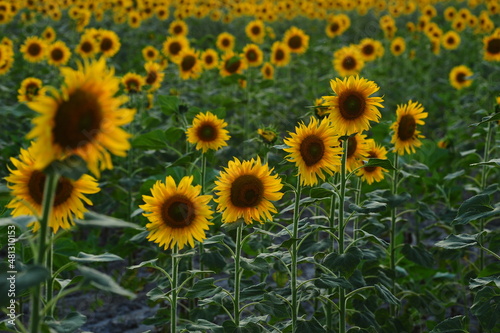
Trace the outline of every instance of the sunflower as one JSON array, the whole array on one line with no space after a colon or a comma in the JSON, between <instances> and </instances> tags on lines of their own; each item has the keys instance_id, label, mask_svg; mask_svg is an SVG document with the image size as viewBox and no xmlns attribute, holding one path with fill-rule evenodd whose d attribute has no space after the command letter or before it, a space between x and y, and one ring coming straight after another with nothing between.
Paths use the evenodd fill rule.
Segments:
<instances>
[{"instance_id":1,"label":"sunflower","mask_svg":"<svg viewBox=\"0 0 500 333\"><path fill-rule=\"evenodd\" d=\"M452 27L455 31L459 32L463 31L466 27L466 20L458 16L452 21Z\"/></svg>"},{"instance_id":2,"label":"sunflower","mask_svg":"<svg viewBox=\"0 0 500 333\"><path fill-rule=\"evenodd\" d=\"M334 93L338 96L323 96L325 103L329 108L330 118L337 128L340 135L351 134L357 132L361 132L370 128L370 121L378 122L381 114L377 107L383 108L382 103L384 98L378 97L368 97L380 89L373 81L369 81L363 78L351 76L342 80L338 78L329 82Z\"/></svg>"},{"instance_id":3,"label":"sunflower","mask_svg":"<svg viewBox=\"0 0 500 333\"><path fill-rule=\"evenodd\" d=\"M271 145L275 143L278 137L278 133L275 129L270 127L265 127L267 128L260 128L257 130L257 134L258 134L260 138L265 144L270 145Z\"/></svg>"},{"instance_id":4,"label":"sunflower","mask_svg":"<svg viewBox=\"0 0 500 333\"><path fill-rule=\"evenodd\" d=\"M232 51L235 45L235 37L231 34L227 32L222 32L222 33L218 35L216 42L216 47L220 50L225 52Z\"/></svg>"},{"instance_id":5,"label":"sunflower","mask_svg":"<svg viewBox=\"0 0 500 333\"><path fill-rule=\"evenodd\" d=\"M261 44L263 41L266 33L265 28L263 21L259 20L256 20L249 22L245 28L245 32L252 42L259 44Z\"/></svg>"},{"instance_id":6,"label":"sunflower","mask_svg":"<svg viewBox=\"0 0 500 333\"><path fill-rule=\"evenodd\" d=\"M188 34L189 29L185 21L181 20L175 20L170 23L168 31L173 36L179 36L186 37Z\"/></svg>"},{"instance_id":7,"label":"sunflower","mask_svg":"<svg viewBox=\"0 0 500 333\"><path fill-rule=\"evenodd\" d=\"M333 57L332 63L335 69L340 76L356 75L361 71L364 66L363 58L360 52L356 46L352 45L350 46L346 46L334 52Z\"/></svg>"},{"instance_id":8,"label":"sunflower","mask_svg":"<svg viewBox=\"0 0 500 333\"><path fill-rule=\"evenodd\" d=\"M158 180L151 189L152 196L142 195L145 204L138 206L146 212L142 214L147 217L149 221L145 228L150 232L146 239L159 244L158 245L166 250L173 248L176 244L180 250L187 244L194 248L194 240L202 242L206 237L205 230L209 230L213 212L208 204L213 197L209 195L200 195L201 191L201 185L192 186L193 176L183 177L178 185L172 177L167 176L164 183Z\"/></svg>"},{"instance_id":9,"label":"sunflower","mask_svg":"<svg viewBox=\"0 0 500 333\"><path fill-rule=\"evenodd\" d=\"M71 52L64 42L60 41L57 41L47 47L47 53L48 63L52 65L57 66L65 65L69 60L71 56Z\"/></svg>"},{"instance_id":10,"label":"sunflower","mask_svg":"<svg viewBox=\"0 0 500 333\"><path fill-rule=\"evenodd\" d=\"M88 58L92 57L98 52L99 48L99 46L97 42L94 38L89 35L83 34L85 35L82 35L79 43L76 48L75 52L79 54L82 58Z\"/></svg>"},{"instance_id":11,"label":"sunflower","mask_svg":"<svg viewBox=\"0 0 500 333\"><path fill-rule=\"evenodd\" d=\"M209 48L204 51L201 55L201 60L205 69L208 70L219 67L219 57L218 52L213 49Z\"/></svg>"},{"instance_id":12,"label":"sunflower","mask_svg":"<svg viewBox=\"0 0 500 333\"><path fill-rule=\"evenodd\" d=\"M290 52L294 53L303 54L307 49L309 45L309 36L302 30L293 26L286 31L284 36L283 41L289 48Z\"/></svg>"},{"instance_id":13,"label":"sunflower","mask_svg":"<svg viewBox=\"0 0 500 333\"><path fill-rule=\"evenodd\" d=\"M273 80L274 78L274 68L272 64L268 62L265 62L261 68L261 73L265 80Z\"/></svg>"},{"instance_id":14,"label":"sunflower","mask_svg":"<svg viewBox=\"0 0 500 333\"><path fill-rule=\"evenodd\" d=\"M367 62L372 61L383 56L384 52L384 49L382 44L380 41L369 38L364 38L357 46L364 61Z\"/></svg>"},{"instance_id":15,"label":"sunflower","mask_svg":"<svg viewBox=\"0 0 500 333\"><path fill-rule=\"evenodd\" d=\"M247 63L245 59L242 55L235 54L232 50L224 54L219 65L220 75L224 77L229 76L235 74L242 74L244 70L248 67Z\"/></svg>"},{"instance_id":16,"label":"sunflower","mask_svg":"<svg viewBox=\"0 0 500 333\"><path fill-rule=\"evenodd\" d=\"M203 70L202 64L199 58L199 52L189 48L188 48L181 51L179 55L173 61L179 66L179 73L180 77L184 80L191 79L197 79L201 74Z\"/></svg>"},{"instance_id":17,"label":"sunflower","mask_svg":"<svg viewBox=\"0 0 500 333\"><path fill-rule=\"evenodd\" d=\"M395 37L391 42L390 48L391 52L394 56L398 56L405 52L406 47L406 44L404 38L400 37Z\"/></svg>"},{"instance_id":18,"label":"sunflower","mask_svg":"<svg viewBox=\"0 0 500 333\"><path fill-rule=\"evenodd\" d=\"M42 61L45 57L45 54L47 46L46 42L38 37L34 36L35 37L28 37L25 41L23 45L21 46L20 50L23 55L24 59L30 62L34 63Z\"/></svg>"},{"instance_id":19,"label":"sunflower","mask_svg":"<svg viewBox=\"0 0 500 333\"><path fill-rule=\"evenodd\" d=\"M457 48L460 44L461 40L460 36L457 32L453 31L449 31L442 35L442 43L443 47L449 50L452 50Z\"/></svg>"},{"instance_id":20,"label":"sunflower","mask_svg":"<svg viewBox=\"0 0 500 333\"><path fill-rule=\"evenodd\" d=\"M136 29L140 27L142 23L142 20L141 13L135 10L128 13L127 19L128 17L128 24L131 28Z\"/></svg>"},{"instance_id":21,"label":"sunflower","mask_svg":"<svg viewBox=\"0 0 500 333\"><path fill-rule=\"evenodd\" d=\"M145 81L143 77L135 73L127 73L122 77L121 82L123 85L126 92L130 94L137 93L141 91L143 86L145 83Z\"/></svg>"},{"instance_id":22,"label":"sunflower","mask_svg":"<svg viewBox=\"0 0 500 333\"><path fill-rule=\"evenodd\" d=\"M271 49L271 60L270 62L274 65L278 67L282 67L288 65L290 61L291 57L291 53L289 48L288 47L285 43L279 41L275 41L272 46Z\"/></svg>"},{"instance_id":23,"label":"sunflower","mask_svg":"<svg viewBox=\"0 0 500 333\"><path fill-rule=\"evenodd\" d=\"M283 195L280 191L282 187L281 179L276 175L271 175L272 169L270 170L267 164L262 164L259 157L256 159L246 160L241 162L236 158L228 163L228 167L222 171L215 182L215 186L214 191L218 197L214 201L218 203L217 210L222 212L222 219L223 223L232 223L243 217L246 224L251 224L254 220L262 224L264 219L272 220L271 213L278 212L271 201L276 201L281 199Z\"/></svg>"},{"instance_id":24,"label":"sunflower","mask_svg":"<svg viewBox=\"0 0 500 333\"><path fill-rule=\"evenodd\" d=\"M174 36L172 37L167 37L166 41L164 42L162 46L162 50L165 56L169 57L172 61L177 58L182 51L189 48L189 42L187 38L180 36Z\"/></svg>"},{"instance_id":25,"label":"sunflower","mask_svg":"<svg viewBox=\"0 0 500 333\"><path fill-rule=\"evenodd\" d=\"M14 53L11 48L5 45L0 45L0 75L4 75L9 72L12 67L13 67L14 61Z\"/></svg>"},{"instance_id":26,"label":"sunflower","mask_svg":"<svg viewBox=\"0 0 500 333\"><path fill-rule=\"evenodd\" d=\"M349 137L348 140L346 159L346 171L350 172L362 165L362 160L368 155L368 151L366 135L358 133L354 135ZM340 142L341 147L343 142Z\"/></svg>"},{"instance_id":27,"label":"sunflower","mask_svg":"<svg viewBox=\"0 0 500 333\"><path fill-rule=\"evenodd\" d=\"M470 68L464 65L453 67L449 75L449 80L451 85L458 90L468 87L472 84L472 79L469 78L473 75L473 73Z\"/></svg>"},{"instance_id":28,"label":"sunflower","mask_svg":"<svg viewBox=\"0 0 500 333\"><path fill-rule=\"evenodd\" d=\"M394 144L394 150L400 155L404 155L404 153L414 153L416 148L421 146L422 144L419 138L424 138L416 128L417 125L425 125L423 119L427 118L428 114L427 112L423 112L424 110L423 106L417 102L413 102L410 100L407 104L399 105L396 111L397 115L397 120L390 126L394 133L390 142Z\"/></svg>"},{"instance_id":29,"label":"sunflower","mask_svg":"<svg viewBox=\"0 0 500 333\"><path fill-rule=\"evenodd\" d=\"M41 35L44 40L48 43L52 43L55 39L56 37L56 33L54 29L52 27L48 26L44 29L44 30Z\"/></svg>"},{"instance_id":30,"label":"sunflower","mask_svg":"<svg viewBox=\"0 0 500 333\"><path fill-rule=\"evenodd\" d=\"M41 96L35 101L27 103L29 107L40 114L33 121L35 126L28 135L29 140L36 138L40 143L37 147L37 154L36 167L41 170L54 160L69 155L78 155L85 160L90 171L99 177L100 170L113 168L109 152L115 155L124 156L130 147L128 140L130 134L126 133L120 126L130 123L136 110L121 108L129 99L125 96L113 97L119 90L119 79L114 76L114 70L106 67L105 58L96 61L79 64L78 71L65 67L60 70L65 82L60 92L54 91L54 96Z\"/></svg>"},{"instance_id":31,"label":"sunflower","mask_svg":"<svg viewBox=\"0 0 500 333\"><path fill-rule=\"evenodd\" d=\"M483 42L484 46L483 45L484 53L484 59L488 61L500 61L500 29L496 29L494 33L490 36L486 36L483 38Z\"/></svg>"},{"instance_id":32,"label":"sunflower","mask_svg":"<svg viewBox=\"0 0 500 333\"><path fill-rule=\"evenodd\" d=\"M165 75L162 71L161 65L152 61L148 61L144 66L145 72L146 70L145 84L149 85L150 87L149 91L155 91L159 89L163 80Z\"/></svg>"},{"instance_id":33,"label":"sunflower","mask_svg":"<svg viewBox=\"0 0 500 333\"><path fill-rule=\"evenodd\" d=\"M248 44L244 47L243 52L243 54L248 65L252 67L256 67L261 65L263 61L263 53L259 46L255 44Z\"/></svg>"},{"instance_id":34,"label":"sunflower","mask_svg":"<svg viewBox=\"0 0 500 333\"><path fill-rule=\"evenodd\" d=\"M142 49L142 53L143 57L146 61L154 61L158 59L159 55L159 51L153 46L148 45Z\"/></svg>"},{"instance_id":35,"label":"sunflower","mask_svg":"<svg viewBox=\"0 0 500 333\"><path fill-rule=\"evenodd\" d=\"M453 21L456 16L457 12L457 10L453 7L447 7L444 11L443 15L447 21Z\"/></svg>"},{"instance_id":36,"label":"sunflower","mask_svg":"<svg viewBox=\"0 0 500 333\"><path fill-rule=\"evenodd\" d=\"M46 176L41 170L35 167L36 161L39 155L34 152L39 150L35 147L41 144L37 142L27 149L21 149L19 159L11 158L14 169L9 168L10 174L6 179L14 197L5 207L13 209L11 216L32 215L36 212L39 216L42 212L43 194ZM74 180L64 177L60 177L58 183L56 191L52 211L52 216L49 220L49 225L55 234L60 228L69 229L73 224L73 216L79 218L83 218L83 213L87 211L83 203L90 205L93 203L84 195L99 192L98 184L94 178L88 175L84 174L78 180ZM34 223L34 231L39 230L39 223Z\"/></svg>"},{"instance_id":37,"label":"sunflower","mask_svg":"<svg viewBox=\"0 0 500 333\"><path fill-rule=\"evenodd\" d=\"M37 97L45 95L45 88L43 88L43 84L41 80L37 78L32 77L28 77L21 82L20 88L18 91L18 102L30 102L36 99Z\"/></svg>"},{"instance_id":38,"label":"sunflower","mask_svg":"<svg viewBox=\"0 0 500 333\"><path fill-rule=\"evenodd\" d=\"M168 19L170 13L169 12L169 8L165 5L160 5L155 8L155 13L157 17L160 21L164 21L164 20Z\"/></svg>"},{"instance_id":39,"label":"sunflower","mask_svg":"<svg viewBox=\"0 0 500 333\"><path fill-rule=\"evenodd\" d=\"M357 175L361 177L361 179L371 185L374 182L379 182L384 179L384 173L389 171L379 166L371 166L369 167L365 167L358 170ZM367 139L367 159L373 158L380 159L387 159L387 150L383 146L377 145L373 139Z\"/></svg>"},{"instance_id":40,"label":"sunflower","mask_svg":"<svg viewBox=\"0 0 500 333\"><path fill-rule=\"evenodd\" d=\"M318 182L318 178L325 179L325 173L331 175L337 170L341 163L342 148L339 147L337 132L327 117L319 121L312 116L308 125L301 123L295 129L296 133L290 133L291 138L285 138L284 143L290 147L283 149L291 154L287 156L290 162L294 162L298 168L301 184L308 186L315 186Z\"/></svg>"},{"instance_id":41,"label":"sunflower","mask_svg":"<svg viewBox=\"0 0 500 333\"><path fill-rule=\"evenodd\" d=\"M99 37L99 49L105 57L111 57L115 55L120 49L121 45L120 40L118 36L114 31L108 30L101 30Z\"/></svg>"},{"instance_id":42,"label":"sunflower","mask_svg":"<svg viewBox=\"0 0 500 333\"><path fill-rule=\"evenodd\" d=\"M196 145L196 150L202 150L205 154L209 149L218 150L223 147L227 146L227 142L230 138L229 133L225 128L228 124L222 119L220 119L209 111L197 114L193 120L192 126L187 129L186 133L188 142Z\"/></svg>"}]
</instances>

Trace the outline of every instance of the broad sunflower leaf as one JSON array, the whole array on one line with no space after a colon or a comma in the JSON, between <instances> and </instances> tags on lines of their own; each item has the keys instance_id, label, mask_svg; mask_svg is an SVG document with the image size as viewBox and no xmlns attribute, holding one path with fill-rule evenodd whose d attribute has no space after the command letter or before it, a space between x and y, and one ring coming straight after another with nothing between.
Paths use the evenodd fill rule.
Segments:
<instances>
[{"instance_id":1,"label":"broad sunflower leaf","mask_svg":"<svg viewBox=\"0 0 500 333\"><path fill-rule=\"evenodd\" d=\"M466 224L473 221L483 218L494 216L500 214L500 207L493 207L491 204L490 195L498 191L498 186L494 184L485 189L482 193L476 195L464 201L460 207L457 213L457 217L453 220L452 225L462 224Z\"/></svg>"},{"instance_id":2,"label":"broad sunflower leaf","mask_svg":"<svg viewBox=\"0 0 500 333\"><path fill-rule=\"evenodd\" d=\"M452 234L447 237L447 238L436 243L435 246L440 247L447 249L459 249L468 247L473 246L477 244L476 237L475 235L463 234L456 235Z\"/></svg>"},{"instance_id":3,"label":"broad sunflower leaf","mask_svg":"<svg viewBox=\"0 0 500 333\"><path fill-rule=\"evenodd\" d=\"M352 288L352 286L345 278L341 277L335 277L330 275L324 274L322 274L318 279L314 281L315 286L319 288L336 288L341 287L344 289L348 289Z\"/></svg>"},{"instance_id":4,"label":"broad sunflower leaf","mask_svg":"<svg viewBox=\"0 0 500 333\"><path fill-rule=\"evenodd\" d=\"M345 276L350 276L354 271L358 265L361 261L363 255L361 250L357 247L354 246L349 248L347 252L343 254L332 253L325 257L323 264L331 270L335 272L339 271Z\"/></svg>"},{"instance_id":5,"label":"broad sunflower leaf","mask_svg":"<svg viewBox=\"0 0 500 333\"><path fill-rule=\"evenodd\" d=\"M352 204L349 205L349 208L359 213L365 214L381 212L387 209L387 203L374 201L368 201L364 203L363 203L362 207Z\"/></svg>"},{"instance_id":6,"label":"broad sunflower leaf","mask_svg":"<svg viewBox=\"0 0 500 333\"><path fill-rule=\"evenodd\" d=\"M475 289L480 287L489 286L495 286L500 289L500 275L496 276L485 277L472 279L471 280L468 287L471 289Z\"/></svg>"},{"instance_id":7,"label":"broad sunflower leaf","mask_svg":"<svg viewBox=\"0 0 500 333\"><path fill-rule=\"evenodd\" d=\"M241 291L241 300L257 301L261 300L266 292L265 288L267 283L263 282L258 284L245 288Z\"/></svg>"},{"instance_id":8,"label":"broad sunflower leaf","mask_svg":"<svg viewBox=\"0 0 500 333\"><path fill-rule=\"evenodd\" d=\"M260 257L256 257L254 260L241 257L241 267L246 270L251 271L258 273L268 274L269 272L269 266L268 262L264 259Z\"/></svg>"},{"instance_id":9,"label":"broad sunflower leaf","mask_svg":"<svg viewBox=\"0 0 500 333\"><path fill-rule=\"evenodd\" d=\"M325 328L320 324L314 316L309 320L307 320L302 317L298 318L297 325L297 332L313 332L317 333L326 332Z\"/></svg>"},{"instance_id":10,"label":"broad sunflower leaf","mask_svg":"<svg viewBox=\"0 0 500 333\"><path fill-rule=\"evenodd\" d=\"M156 261L159 259L157 258L150 260L141 262L140 264L127 267L129 269L135 269L143 267L159 267L156 265Z\"/></svg>"},{"instance_id":11,"label":"broad sunflower leaf","mask_svg":"<svg viewBox=\"0 0 500 333\"><path fill-rule=\"evenodd\" d=\"M191 324L189 324L185 327L191 332L192 331L200 331L207 332L216 329L221 329L222 327L218 325L203 319L198 319L195 323Z\"/></svg>"},{"instance_id":12,"label":"broad sunflower leaf","mask_svg":"<svg viewBox=\"0 0 500 333\"><path fill-rule=\"evenodd\" d=\"M487 165L496 166L500 166L500 159L493 159L485 162L475 163L474 163L469 166Z\"/></svg>"},{"instance_id":13,"label":"broad sunflower leaf","mask_svg":"<svg viewBox=\"0 0 500 333\"><path fill-rule=\"evenodd\" d=\"M0 299L0 307L8 306L11 298L6 296L11 291L10 285L12 281L15 285L15 291L16 295L20 295L23 291L40 284L50 278L50 273L45 267L37 265L31 265L24 267L23 271L18 271L15 273L9 273L10 271L4 274L0 274L0 295L3 295Z\"/></svg>"},{"instance_id":14,"label":"broad sunflower leaf","mask_svg":"<svg viewBox=\"0 0 500 333\"><path fill-rule=\"evenodd\" d=\"M179 100L177 96L164 96L160 95L157 99L157 103L160 107L162 112L166 115L170 115L174 113L178 110L179 104Z\"/></svg>"},{"instance_id":15,"label":"broad sunflower leaf","mask_svg":"<svg viewBox=\"0 0 500 333\"><path fill-rule=\"evenodd\" d=\"M413 246L409 244L404 244L402 251L403 255L409 260L420 265L428 268L432 268L434 263L434 258L432 254L424 248L422 244L418 244L418 246Z\"/></svg>"},{"instance_id":16,"label":"broad sunflower leaf","mask_svg":"<svg viewBox=\"0 0 500 333\"><path fill-rule=\"evenodd\" d=\"M132 139L131 143L134 148L152 149L154 150L159 149L166 148L168 140L166 133L162 130L158 129L147 133L143 134L137 136Z\"/></svg>"},{"instance_id":17,"label":"broad sunflower leaf","mask_svg":"<svg viewBox=\"0 0 500 333\"><path fill-rule=\"evenodd\" d=\"M386 159L370 158L367 163L362 166L365 167L381 167L388 170L395 170L395 168L392 164L390 160Z\"/></svg>"},{"instance_id":18,"label":"broad sunflower leaf","mask_svg":"<svg viewBox=\"0 0 500 333\"><path fill-rule=\"evenodd\" d=\"M462 332L467 333L468 331L465 327L465 316L454 316L456 317L449 318L443 321L434 327L430 332L431 333L458 333Z\"/></svg>"},{"instance_id":19,"label":"broad sunflower leaf","mask_svg":"<svg viewBox=\"0 0 500 333\"><path fill-rule=\"evenodd\" d=\"M498 112L494 114L489 116L483 117L481 121L477 123L472 123L474 124L469 125L469 127L476 127L485 123L493 121L500 120L500 112Z\"/></svg>"},{"instance_id":20,"label":"broad sunflower leaf","mask_svg":"<svg viewBox=\"0 0 500 333\"><path fill-rule=\"evenodd\" d=\"M18 227L23 231L27 230L29 225L37 220L35 216L25 215L21 215L23 216L13 217L1 218L0 221L0 227L4 227L9 225L13 225ZM16 231L16 237L18 236Z\"/></svg>"},{"instance_id":21,"label":"broad sunflower leaf","mask_svg":"<svg viewBox=\"0 0 500 333\"><path fill-rule=\"evenodd\" d=\"M213 278L206 278L196 282L187 292L186 295L189 298L207 298L212 296L216 294L222 290L222 288L215 285Z\"/></svg>"},{"instance_id":22,"label":"broad sunflower leaf","mask_svg":"<svg viewBox=\"0 0 500 333\"><path fill-rule=\"evenodd\" d=\"M77 266L78 269L87 282L88 282L93 286L98 289L114 293L120 295L128 297L132 299L136 297L135 294L127 290L122 287L109 276L101 272L91 268L83 266Z\"/></svg>"},{"instance_id":23,"label":"broad sunflower leaf","mask_svg":"<svg viewBox=\"0 0 500 333\"><path fill-rule=\"evenodd\" d=\"M143 230L139 225L121 220L110 216L104 215L89 211L84 214L84 219L75 219L74 222L81 226L86 226L112 228L131 228L139 230Z\"/></svg>"},{"instance_id":24,"label":"broad sunflower leaf","mask_svg":"<svg viewBox=\"0 0 500 333\"><path fill-rule=\"evenodd\" d=\"M48 326L54 330L59 333L71 333L76 332L79 328L85 324L87 317L84 315L77 312L70 312L64 319L60 320L55 320L54 318L46 319L45 322Z\"/></svg>"},{"instance_id":25,"label":"broad sunflower leaf","mask_svg":"<svg viewBox=\"0 0 500 333\"><path fill-rule=\"evenodd\" d=\"M450 181L455 179L465 174L465 170L459 170L459 171L449 174L446 175L443 179L447 181Z\"/></svg>"},{"instance_id":26,"label":"broad sunflower leaf","mask_svg":"<svg viewBox=\"0 0 500 333\"><path fill-rule=\"evenodd\" d=\"M384 285L380 284L375 284L374 286L381 298L383 299L390 304L397 305L400 303L399 299L390 292Z\"/></svg>"},{"instance_id":27,"label":"broad sunflower leaf","mask_svg":"<svg viewBox=\"0 0 500 333\"><path fill-rule=\"evenodd\" d=\"M474 303L471 308L471 312L478 317L482 327L488 331L496 332L499 330L492 330L495 328L500 328L500 318L497 313L500 313L500 289L491 287L484 287L476 293L474 299Z\"/></svg>"},{"instance_id":28,"label":"broad sunflower leaf","mask_svg":"<svg viewBox=\"0 0 500 333\"><path fill-rule=\"evenodd\" d=\"M80 252L77 257L73 256L70 256L69 259L76 262L86 263L99 262L109 262L122 260L124 259L114 254L108 253L97 255L88 254L83 252Z\"/></svg>"}]
</instances>

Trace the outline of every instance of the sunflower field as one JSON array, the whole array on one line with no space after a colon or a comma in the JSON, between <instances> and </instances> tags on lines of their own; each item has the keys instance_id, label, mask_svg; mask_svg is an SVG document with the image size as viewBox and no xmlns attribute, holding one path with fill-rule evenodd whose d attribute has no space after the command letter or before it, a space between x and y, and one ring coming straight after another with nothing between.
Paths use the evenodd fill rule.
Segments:
<instances>
[{"instance_id":1,"label":"sunflower field","mask_svg":"<svg viewBox=\"0 0 500 333\"><path fill-rule=\"evenodd\" d=\"M500 136L500 1L493 0L0 0L0 233L0 331L33 333L138 332L326 332L411 333L500 332Z\"/></svg>"}]
</instances>

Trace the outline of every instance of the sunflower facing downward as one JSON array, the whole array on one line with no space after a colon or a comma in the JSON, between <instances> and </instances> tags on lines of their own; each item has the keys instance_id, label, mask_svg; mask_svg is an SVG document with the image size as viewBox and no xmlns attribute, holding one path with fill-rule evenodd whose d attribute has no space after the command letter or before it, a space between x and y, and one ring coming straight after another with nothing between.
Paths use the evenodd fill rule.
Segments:
<instances>
[{"instance_id":1,"label":"sunflower facing downward","mask_svg":"<svg viewBox=\"0 0 500 333\"><path fill-rule=\"evenodd\" d=\"M424 138L416 128L417 125L425 125L423 119L427 118L428 114L427 112L423 112L424 110L423 106L417 102L413 102L410 100L407 104L399 105L396 111L397 115L397 120L390 126L394 133L390 142L394 144L394 150L400 155L404 155L404 153L414 153L416 147L420 147L423 143L418 138Z\"/></svg>"},{"instance_id":2,"label":"sunflower facing downward","mask_svg":"<svg viewBox=\"0 0 500 333\"><path fill-rule=\"evenodd\" d=\"M363 78L351 76L341 80L337 78L330 81L331 87L337 96L322 96L325 101L324 105L330 106L328 110L331 122L334 123L340 135L351 134L357 132L361 132L370 128L370 121L378 122L381 114L377 107L382 108L383 97L368 97L380 89L373 81L369 81Z\"/></svg>"},{"instance_id":3,"label":"sunflower facing downward","mask_svg":"<svg viewBox=\"0 0 500 333\"><path fill-rule=\"evenodd\" d=\"M235 157L220 174L215 184L214 190L218 197L213 200L218 203L217 210L222 212L222 219L223 223L232 223L243 217L246 224L251 224L254 220L262 224L264 219L272 219L271 213L276 213L277 211L271 201L276 201L281 199L283 195L280 191L283 185L278 175L271 175L272 169L270 170L267 164L262 164L260 158L248 160L241 162Z\"/></svg>"},{"instance_id":4,"label":"sunflower facing downward","mask_svg":"<svg viewBox=\"0 0 500 333\"><path fill-rule=\"evenodd\" d=\"M375 166L371 166L369 167L365 167L358 170L357 175L361 177L362 181L366 181L368 184L372 184L374 182L380 182L384 177L384 172L389 171L381 167ZM386 159L387 154L387 150L383 146L377 145L373 139L367 139L367 154L366 158Z\"/></svg>"},{"instance_id":5,"label":"sunflower facing downward","mask_svg":"<svg viewBox=\"0 0 500 333\"><path fill-rule=\"evenodd\" d=\"M209 111L205 113L199 113L193 120L192 126L186 131L188 143L196 144L196 150L202 150L204 154L210 149L217 150L222 147L227 146L227 142L230 138L229 133L225 128L228 124L222 119L220 119Z\"/></svg>"},{"instance_id":6,"label":"sunflower facing downward","mask_svg":"<svg viewBox=\"0 0 500 333\"><path fill-rule=\"evenodd\" d=\"M64 84L59 92L55 91L53 96L41 96L34 101L26 104L33 110L41 114L32 121L36 125L27 136L30 139L37 139L40 143L36 150L36 167L41 170L54 160L70 155L78 155L85 160L89 169L94 175L99 176L100 170L111 169L112 165L110 153L119 156L125 156L127 151L130 147L128 140L131 136L120 127L131 122L135 113L134 109L120 108L129 99L125 96L114 96L119 90L120 80L114 76L114 69L107 69L105 58L96 61L80 64L78 70L66 67L61 69L61 73L64 78Z\"/></svg>"},{"instance_id":7,"label":"sunflower facing downward","mask_svg":"<svg viewBox=\"0 0 500 333\"><path fill-rule=\"evenodd\" d=\"M192 186L193 176L183 177L178 185L172 177L167 176L164 183L158 180L151 189L152 196L142 195L145 204L138 206L146 212L143 215L147 217L150 223L146 224L146 228L149 232L147 239L158 244L166 250L172 248L177 245L180 250L187 244L194 248L194 240L202 242L206 237L205 230L209 230L209 225L214 224L209 221L212 217L213 212L208 203L213 197L209 195L200 195L201 189L200 185Z\"/></svg>"},{"instance_id":8,"label":"sunflower facing downward","mask_svg":"<svg viewBox=\"0 0 500 333\"><path fill-rule=\"evenodd\" d=\"M337 133L327 117L320 121L311 116L309 126L301 123L295 129L297 133L290 133L291 137L284 139L284 143L291 147L283 149L289 153L288 160L295 163L298 169L302 185L313 186L318 183L318 178L325 179L325 172L331 175L337 170L341 163L342 148L339 146Z\"/></svg>"},{"instance_id":9,"label":"sunflower facing downward","mask_svg":"<svg viewBox=\"0 0 500 333\"><path fill-rule=\"evenodd\" d=\"M14 197L6 207L13 209L12 216L31 215L36 212L40 215L42 211L43 194L46 176L40 169L35 168L35 161L38 157L34 152L39 143L36 143L26 150L21 149L19 159L11 158L11 161L16 169L9 169L10 175L5 178L8 183ZM92 203L85 195L99 192L98 184L94 178L88 175L84 174L77 180L73 180L64 177L60 177L57 187L53 206L52 217L49 221L49 225L55 234L60 228L69 229L73 224L73 216L79 218L83 218L83 213L87 211L83 203L84 202L90 206ZM34 231L38 230L40 224L35 222Z\"/></svg>"}]
</instances>

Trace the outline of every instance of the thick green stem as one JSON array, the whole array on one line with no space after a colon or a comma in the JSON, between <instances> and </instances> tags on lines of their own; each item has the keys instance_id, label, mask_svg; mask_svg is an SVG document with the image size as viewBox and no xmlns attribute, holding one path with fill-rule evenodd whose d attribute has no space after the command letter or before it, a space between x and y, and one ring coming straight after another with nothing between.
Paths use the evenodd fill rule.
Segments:
<instances>
[{"instance_id":1,"label":"thick green stem","mask_svg":"<svg viewBox=\"0 0 500 333\"><path fill-rule=\"evenodd\" d=\"M177 255L178 253L178 248L176 244L172 250L172 272L171 295L171 315L170 317L171 321L170 325L171 329L171 332L177 332L177 307L178 285L178 271L179 259Z\"/></svg>"},{"instance_id":2,"label":"thick green stem","mask_svg":"<svg viewBox=\"0 0 500 333\"><path fill-rule=\"evenodd\" d=\"M361 201L362 185L362 181L361 177L358 177L357 182L357 188L355 196L355 204L358 206L360 206ZM359 228L359 224L360 220L359 216L357 216L354 221L353 234L353 240L355 241L357 238L357 231Z\"/></svg>"},{"instance_id":3,"label":"thick green stem","mask_svg":"<svg viewBox=\"0 0 500 333\"><path fill-rule=\"evenodd\" d=\"M238 225L236 232L236 237L235 260L235 280L234 285L235 283L234 292L234 322L237 328L240 324L240 300L241 278L241 272L240 263L241 253L241 249L242 243L241 245L243 225Z\"/></svg>"},{"instance_id":4,"label":"thick green stem","mask_svg":"<svg viewBox=\"0 0 500 333\"><path fill-rule=\"evenodd\" d=\"M335 234L335 212L337 195L333 194L331 197L331 202L329 214L329 226L331 234ZM333 331L333 305L329 303L326 303L326 326L328 331ZM333 240L332 242L331 251L334 252L335 250L335 245ZM333 288L329 288L328 293L330 296L333 292ZM335 182L335 177L334 178L334 184Z\"/></svg>"},{"instance_id":5,"label":"thick green stem","mask_svg":"<svg viewBox=\"0 0 500 333\"><path fill-rule=\"evenodd\" d=\"M494 127L490 121L488 125L487 135L485 143L483 162L489 161L490 157L490 145L493 134ZM484 190L487 184L487 172L488 168L487 164L482 166L481 183L481 189ZM483 235L485 219L480 219L480 235L478 240L481 245L483 245ZM482 246L480 250L479 268L481 272L484 268L484 251Z\"/></svg>"},{"instance_id":6,"label":"thick green stem","mask_svg":"<svg viewBox=\"0 0 500 333\"><path fill-rule=\"evenodd\" d=\"M340 186L339 212L338 235L339 240L338 243L338 251L339 255L344 254L345 244L344 245L345 234L344 209L345 202L346 184L346 166L348 146L348 139L343 141L343 151L341 163ZM339 333L346 333L346 308L345 289L339 286Z\"/></svg>"},{"instance_id":7,"label":"thick green stem","mask_svg":"<svg viewBox=\"0 0 500 333\"><path fill-rule=\"evenodd\" d=\"M298 309L297 288L297 278L298 242L298 223L300 218L299 213L300 200L302 188L300 181L300 176L297 176L297 184L293 215L293 230L292 237L293 239L291 251L291 257L292 261L291 266L291 284L290 282L292 301L292 307L291 311L292 317L292 332L295 333L297 328Z\"/></svg>"},{"instance_id":8,"label":"thick green stem","mask_svg":"<svg viewBox=\"0 0 500 333\"><path fill-rule=\"evenodd\" d=\"M49 269L50 275L50 279L47 284L46 289L46 303L50 302L53 296L53 278L54 280L53 271L53 237L52 233L49 233L48 255L47 256L47 268ZM52 306L50 309L49 307L49 315L53 317L53 314L54 310Z\"/></svg>"},{"instance_id":9,"label":"thick green stem","mask_svg":"<svg viewBox=\"0 0 500 333\"><path fill-rule=\"evenodd\" d=\"M390 241L390 267L391 271L394 275L392 282L391 290L393 294L396 294L395 286L396 272L396 260L395 256L396 246L396 220L397 214L396 207L393 207L391 211ZM393 172L391 192L393 196L397 195L398 189L398 164L399 156L397 151L394 156L394 168ZM392 316L395 314L395 306L391 304L390 308Z\"/></svg>"},{"instance_id":10,"label":"thick green stem","mask_svg":"<svg viewBox=\"0 0 500 333\"><path fill-rule=\"evenodd\" d=\"M45 259L46 249L47 233L49 222L52 212L53 205L59 177L58 173L52 172L46 176L42 204L42 218L40 222L39 236L38 253L35 253L35 264L46 266L46 257ZM42 285L37 285L32 295L31 328L31 333L37 333L41 331L40 326L40 312L42 300Z\"/></svg>"}]
</instances>

